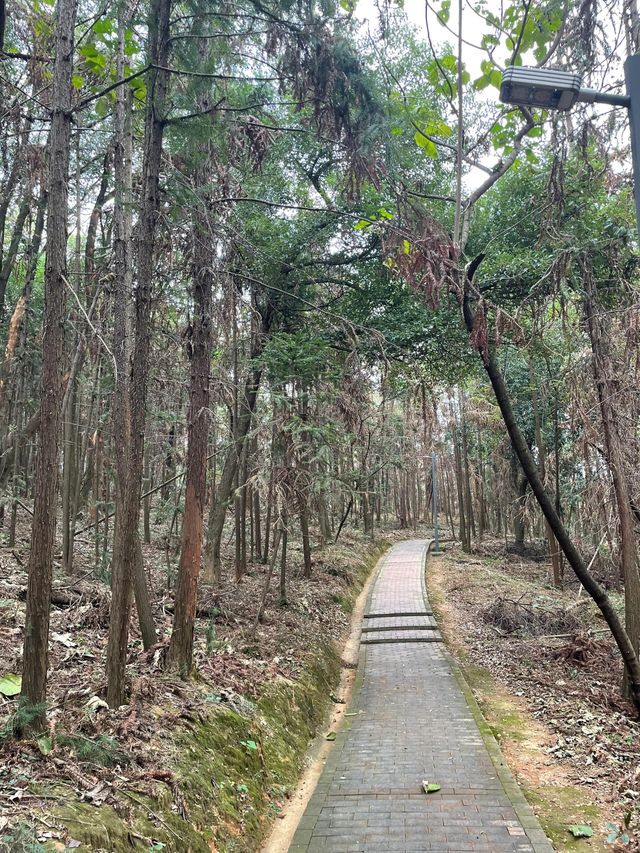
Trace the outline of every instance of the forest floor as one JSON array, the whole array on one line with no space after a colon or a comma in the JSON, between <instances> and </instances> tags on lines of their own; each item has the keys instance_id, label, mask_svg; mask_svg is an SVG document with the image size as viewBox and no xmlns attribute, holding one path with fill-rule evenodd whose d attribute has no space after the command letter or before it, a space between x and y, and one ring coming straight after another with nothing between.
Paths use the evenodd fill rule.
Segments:
<instances>
[{"instance_id":1,"label":"forest floor","mask_svg":"<svg viewBox=\"0 0 640 853\"><path fill-rule=\"evenodd\" d=\"M632 706L620 697L622 664L598 611L571 576L565 578L564 590L553 590L548 581L548 562L507 553L503 542L488 542L465 555L460 548L447 545L444 556L431 558L428 576L429 594L446 640L460 664L508 762L558 851L640 850L640 723ZM593 830L593 837L576 839L569 831L569 825ZM610 593L618 609L623 607L620 594Z\"/></svg>"},{"instance_id":2,"label":"forest floor","mask_svg":"<svg viewBox=\"0 0 640 853\"><path fill-rule=\"evenodd\" d=\"M16 699L0 695L0 852L129 849L82 843L55 809L72 804L83 807L82 820L110 805L140 851L174 850L166 832L189 813L172 734L200 724L211 708L231 713L246 728L234 729L228 754L252 761L257 746L261 764L252 785L246 767L216 766L216 773L229 775L232 796L225 795L226 812L209 814L215 841L206 850L255 851L258 838L285 809L293 792L307 742L321 727L335 694L321 681L322 714L296 731L296 747L286 773L263 767L271 736L261 741L251 720L272 685L298 685L312 666L319 638L339 650L350 625L349 611L378 553L359 533L345 530L338 544L314 552L313 578L302 579L300 545L290 542L288 607L278 605L276 578L255 642L249 637L264 583L265 567L253 563L240 587L229 578L217 592L202 586L195 649L198 679L186 683L163 673L161 656L170 631L174 558L167 561L161 546L145 546L145 561L154 594L154 608L161 640L157 648L144 653L134 617L128 668L132 691L130 704L112 712L104 706L104 661L109 614L108 576L95 577L91 544L78 542L75 574L55 578L57 605L52 609L49 684L51 731L37 742L11 738ZM569 576L561 592L548 586L546 562L505 552L504 543L487 542L468 556L449 544L443 557L430 558L429 593L447 641L458 658L509 763L558 851L640 850L640 724L630 705L620 698L621 663L593 605ZM28 549L27 524L15 548L0 547L0 678L20 671ZM148 797L159 788L165 789L164 812L151 812L143 830L127 809L137 802L150 809ZM571 824L593 828L593 838L575 840L567 830ZM398 530L385 537L394 541L407 536ZM297 718L300 701L289 706Z\"/></svg>"},{"instance_id":3,"label":"forest floor","mask_svg":"<svg viewBox=\"0 0 640 853\"><path fill-rule=\"evenodd\" d=\"M233 740L215 746L218 752L228 748L231 763L245 761L242 767L216 765L216 774L223 777L225 810L208 813L214 838L207 850L255 851L258 839L281 810L295 785L308 741L323 724L324 714L331 704L332 660L339 671L339 650L350 625L350 608L381 551L358 533L344 529L339 543L314 552L312 578L301 577L302 555L297 542L289 542L288 606L279 606L276 576L255 639L251 636L267 568L253 563L239 587L229 578L218 591L201 586L195 644L196 680L185 682L162 672L162 655L170 634L172 593L167 590L167 567L162 549L144 546L159 636L158 646L144 653L135 618L132 625L128 671L131 687L131 702L115 711L106 708L104 670L110 599L107 575L96 580L90 543L78 543L74 576L56 576L51 623L49 694L50 732L37 740L16 740L12 734L18 697L0 696L0 851L118 850L130 847L88 841L92 831L88 825L83 839L68 829L102 821L107 806L128 831L132 846L145 851L184 849L173 838L173 819L188 819L190 775L175 768L174 729L184 733L201 725L213 709L226 714ZM15 548L0 547L0 679L20 671L23 638L28 538L26 529ZM291 725L287 755L273 758L274 767L267 766L267 757L278 741L264 698L274 686L291 692L290 712L304 719ZM164 787L167 812L159 812L149 799L159 786ZM83 809L74 825L57 810L75 803ZM136 801L145 813L144 831L127 813L127 804L137 813ZM314 668L320 673L315 684L307 685ZM334 651L319 652L319 642ZM273 717L286 712L274 707Z\"/></svg>"}]
</instances>

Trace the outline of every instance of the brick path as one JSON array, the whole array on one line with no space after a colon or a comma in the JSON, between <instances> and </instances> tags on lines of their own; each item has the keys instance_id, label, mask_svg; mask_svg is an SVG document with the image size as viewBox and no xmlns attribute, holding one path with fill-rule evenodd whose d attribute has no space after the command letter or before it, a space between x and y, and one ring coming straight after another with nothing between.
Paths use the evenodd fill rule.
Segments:
<instances>
[{"instance_id":1,"label":"brick path","mask_svg":"<svg viewBox=\"0 0 640 853\"><path fill-rule=\"evenodd\" d=\"M380 850L401 853L480 851L487 853L552 853L552 849L531 810L509 772L474 703L469 704L462 689L469 695L446 651L430 611L424 581L423 563L426 541L420 540L398 543L383 560L364 617L358 675L350 712L362 712L346 718L289 849L289 853L373 853ZM427 796L420 791L423 779L441 785L441 791Z\"/></svg>"}]
</instances>

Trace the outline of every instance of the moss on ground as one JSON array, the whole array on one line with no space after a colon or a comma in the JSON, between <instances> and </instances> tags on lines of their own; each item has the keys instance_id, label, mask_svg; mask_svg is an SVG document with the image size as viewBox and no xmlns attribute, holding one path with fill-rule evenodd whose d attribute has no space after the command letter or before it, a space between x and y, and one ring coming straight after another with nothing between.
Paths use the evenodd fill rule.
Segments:
<instances>
[{"instance_id":1,"label":"moss on ground","mask_svg":"<svg viewBox=\"0 0 640 853\"><path fill-rule=\"evenodd\" d=\"M541 825L558 853L572 853L572 851L592 851L592 853L604 853L611 850L611 846L606 844L600 832L601 813L598 807L588 801L585 791L577 787L567 786L563 787L545 786L543 787L523 787L524 792L530 802L534 806ZM589 825L594 829L594 835L590 838L574 838L567 829L572 824Z\"/></svg>"},{"instance_id":2,"label":"moss on ground","mask_svg":"<svg viewBox=\"0 0 640 853\"><path fill-rule=\"evenodd\" d=\"M161 735L164 743L159 767L167 763L166 752L170 755L169 765L178 784L174 786L161 782L143 782L139 788L123 791L115 807L94 805L70 799L64 804L50 807L50 814L67 828L71 837L83 843L78 851L138 851L172 853L254 853L285 798L295 786L304 763L307 747L324 723L340 674L340 657L334 643L320 644L312 651L299 679L295 682L280 677L269 683L256 703L241 702L242 713L220 703L211 703L211 685L201 684L202 701L191 720ZM352 580L340 603L350 613L365 581L389 543L381 543L353 567Z\"/></svg>"}]
</instances>

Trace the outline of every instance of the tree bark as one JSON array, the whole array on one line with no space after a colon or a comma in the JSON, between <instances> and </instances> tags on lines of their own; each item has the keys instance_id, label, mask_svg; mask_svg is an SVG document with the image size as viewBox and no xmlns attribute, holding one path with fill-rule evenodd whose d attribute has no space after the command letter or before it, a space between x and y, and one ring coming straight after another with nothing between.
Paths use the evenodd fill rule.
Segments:
<instances>
[{"instance_id":1,"label":"tree bark","mask_svg":"<svg viewBox=\"0 0 640 853\"><path fill-rule=\"evenodd\" d=\"M107 661L107 702L112 708L124 702L124 673L128 640L131 580L133 584L139 620L145 649L156 643L156 633L141 555L138 528L144 452L145 415L150 339L151 303L156 222L159 208L159 179L164 129L164 109L168 86L168 72L164 70L168 65L171 0L151 0L148 22L148 56L152 69L148 72L142 183L142 205L138 227L137 266L137 286L135 292L135 337L131 375L122 391L130 401L130 410L124 414L130 421L126 479L120 494L122 504L120 536L112 573L112 603ZM118 61L122 62L122 44L124 21L120 19ZM125 174L126 151L121 151L123 179ZM122 239L127 243L129 234L123 234ZM117 96L124 99L124 92Z\"/></svg>"},{"instance_id":2,"label":"tree bark","mask_svg":"<svg viewBox=\"0 0 640 853\"><path fill-rule=\"evenodd\" d=\"M538 451L540 474L542 481L546 486L546 450L543 439L541 414L533 364L530 359L529 367L532 407L534 419L534 431L536 444ZM545 531L552 565L550 581L555 588L559 588L561 584L561 572L560 557L557 542L548 521L544 518Z\"/></svg>"},{"instance_id":3,"label":"tree bark","mask_svg":"<svg viewBox=\"0 0 640 853\"><path fill-rule=\"evenodd\" d=\"M62 378L67 260L67 224L72 85L74 38L77 0L58 0L56 12L56 45L52 88L52 116L48 150L49 162L48 190L47 243L45 270L45 300L42 351L41 400L39 439L34 490L34 514L32 527L27 596L21 701L28 706L39 709L32 722L33 728L41 728L46 722L45 712L49 625L54 541L55 535L59 445L63 395Z\"/></svg>"},{"instance_id":4,"label":"tree bark","mask_svg":"<svg viewBox=\"0 0 640 853\"><path fill-rule=\"evenodd\" d=\"M115 455L115 505L116 509L112 553L111 591L112 595L106 669L107 679L107 702L112 708L123 704L126 698L124 682L132 595L132 577L134 553L132 528L135 524L130 477L131 437L131 407L129 373L130 365L130 326L128 308L132 287L130 196L130 162L131 130L129 117L130 95L123 86L117 90L115 123L116 129L114 161L115 191L113 238L114 270L113 312L114 316L114 393L112 414L114 445L120 449ZM120 9L118 21L118 43L117 74L122 75L124 68L124 53L125 11Z\"/></svg>"},{"instance_id":5,"label":"tree bark","mask_svg":"<svg viewBox=\"0 0 640 853\"><path fill-rule=\"evenodd\" d=\"M525 518L526 496L528 485L528 481L524 473L521 469L517 455L514 452L511 459L511 474L514 498L513 507L513 524L514 546L517 553L523 555L525 548Z\"/></svg>"},{"instance_id":6,"label":"tree bark","mask_svg":"<svg viewBox=\"0 0 640 853\"><path fill-rule=\"evenodd\" d=\"M190 385L190 395L187 434L188 440L184 514L181 555L178 573L172 634L168 652L168 662L171 667L178 669L184 678L192 669L193 641L197 600L197 589L202 550L204 505L206 500L206 481L209 416L209 375L211 355L211 308L213 285L213 241L208 221L206 201L202 200L196 207L193 226L193 273L194 307ZM197 185L204 186L210 182L210 165L208 161L196 175Z\"/></svg>"}]
</instances>

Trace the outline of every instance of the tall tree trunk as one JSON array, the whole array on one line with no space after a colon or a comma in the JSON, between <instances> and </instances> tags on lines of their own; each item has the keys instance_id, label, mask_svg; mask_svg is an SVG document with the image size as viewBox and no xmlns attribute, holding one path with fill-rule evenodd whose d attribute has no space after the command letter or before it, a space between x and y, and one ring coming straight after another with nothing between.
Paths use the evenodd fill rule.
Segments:
<instances>
[{"instance_id":1,"label":"tall tree trunk","mask_svg":"<svg viewBox=\"0 0 640 853\"><path fill-rule=\"evenodd\" d=\"M115 455L115 517L112 554L111 592L112 596L106 666L107 682L107 702L112 707L117 707L125 702L125 687L124 682L132 593L132 578L134 551L130 529L135 525L131 494L130 467L131 449L130 344L131 326L128 309L132 291L131 227L130 208L131 157L130 94L124 86L117 89L115 122L116 130L114 161L115 191L113 238L114 268L113 342L115 387L112 409L113 434L114 444L120 449ZM121 8L118 19L118 44L117 75L122 75L124 68L125 11Z\"/></svg>"},{"instance_id":2,"label":"tall tree trunk","mask_svg":"<svg viewBox=\"0 0 640 853\"><path fill-rule=\"evenodd\" d=\"M47 243L45 270L45 300L42 351L41 406L38 449L34 490L34 508L28 576L22 686L21 699L24 704L40 709L33 719L33 728L39 728L46 723L45 712L49 622L54 541L55 537L59 445L63 395L62 379L67 261L67 226L71 105L74 39L77 0L58 0L56 11L56 44L52 88L52 116L48 150L49 162L48 190Z\"/></svg>"},{"instance_id":3,"label":"tall tree trunk","mask_svg":"<svg viewBox=\"0 0 640 853\"><path fill-rule=\"evenodd\" d=\"M525 549L525 518L526 496L528 486L528 482L526 477L520 466L517 455L513 452L511 462L512 483L514 496L513 507L513 525L514 545L515 549L518 554L523 554Z\"/></svg>"},{"instance_id":4,"label":"tall tree trunk","mask_svg":"<svg viewBox=\"0 0 640 853\"><path fill-rule=\"evenodd\" d=\"M280 565L279 588L279 602L280 606L285 606L288 604L287 597L286 578L287 556L288 532L288 509L285 503L282 509L282 533L281 546Z\"/></svg>"},{"instance_id":5,"label":"tall tree trunk","mask_svg":"<svg viewBox=\"0 0 640 853\"><path fill-rule=\"evenodd\" d=\"M132 422L130 467L132 514L135 521L129 531L132 538L131 545L135 555L133 570L134 594L144 647L149 648L156 643L156 632L141 554L138 526L142 487L147 389L149 362L156 226L160 204L159 181L165 123L165 109L169 80L170 26L172 0L151 0L149 23L149 59L153 65L148 82L143 165L142 204L138 230L137 259L137 279L135 291L135 336L131 375L131 414Z\"/></svg>"},{"instance_id":6,"label":"tall tree trunk","mask_svg":"<svg viewBox=\"0 0 640 853\"><path fill-rule=\"evenodd\" d=\"M10 246L6 257L0 268L0 321L4 320L4 308L6 287L17 257L27 216L33 204L33 200L31 196L30 192L26 192L18 211L13 230Z\"/></svg>"},{"instance_id":7,"label":"tall tree trunk","mask_svg":"<svg viewBox=\"0 0 640 853\"><path fill-rule=\"evenodd\" d=\"M257 485L254 485L252 491L252 500L254 517L253 538L255 553L254 555L257 562L262 562L262 539L261 508L260 493ZM254 467L254 475L258 473L259 468L258 445L258 438L255 434L253 442L253 450L252 455Z\"/></svg>"},{"instance_id":8,"label":"tall tree trunk","mask_svg":"<svg viewBox=\"0 0 640 853\"><path fill-rule=\"evenodd\" d=\"M469 540L467 535L468 531L466 520L463 476L462 455L460 446L457 416L454 410L452 396L450 393L449 400L449 404L454 448L455 474L458 504L458 518L459 536L463 550L468 553L471 549Z\"/></svg>"},{"instance_id":9,"label":"tall tree trunk","mask_svg":"<svg viewBox=\"0 0 640 853\"><path fill-rule=\"evenodd\" d=\"M459 401L461 430L461 448L464 478L464 494L466 510L466 520L467 524L466 539L470 551L471 543L471 536L475 539L476 535L475 522L473 507L471 485L471 476L469 460L467 428L465 406L465 398L464 391L459 386Z\"/></svg>"},{"instance_id":10,"label":"tall tree trunk","mask_svg":"<svg viewBox=\"0 0 640 853\"><path fill-rule=\"evenodd\" d=\"M208 206L204 198L196 207L193 226L193 259L194 316L193 320L189 410L187 434L187 457L184 518L183 522L181 555L178 573L172 634L168 652L168 662L186 677L192 668L193 642L197 600L197 589L202 550L204 505L206 498L207 451L209 420L209 377L211 354L211 308L213 284L213 241L207 213ZM206 186L212 178L209 159L196 174L197 186Z\"/></svg>"},{"instance_id":11,"label":"tall tree trunk","mask_svg":"<svg viewBox=\"0 0 640 853\"><path fill-rule=\"evenodd\" d=\"M137 264L137 286L135 292L135 337L130 384L125 392L130 400L130 409L127 415L130 420L128 464L125 488L121 490L121 506L122 527L118 553L114 552L114 565L112 573L112 603L107 661L107 702L112 708L124 702L124 674L129 625L130 589L132 579L144 646L148 648L156 642L155 628L141 555L138 528L144 449L145 415L150 339L151 303L156 222L159 208L159 182L164 126L164 110L168 84L168 65L171 0L151 0L148 22L148 59L153 68L148 72L142 183L142 202L138 231ZM122 62L123 23L120 19L118 62Z\"/></svg>"}]
</instances>

